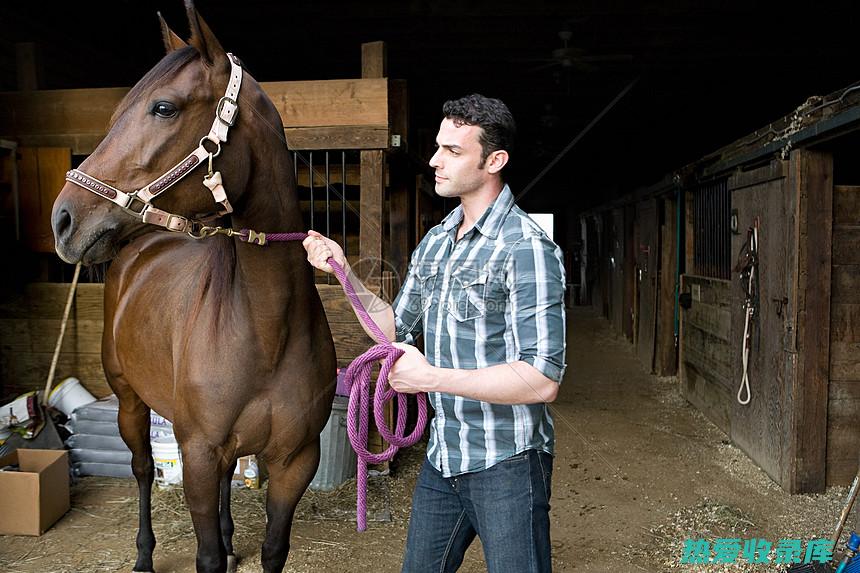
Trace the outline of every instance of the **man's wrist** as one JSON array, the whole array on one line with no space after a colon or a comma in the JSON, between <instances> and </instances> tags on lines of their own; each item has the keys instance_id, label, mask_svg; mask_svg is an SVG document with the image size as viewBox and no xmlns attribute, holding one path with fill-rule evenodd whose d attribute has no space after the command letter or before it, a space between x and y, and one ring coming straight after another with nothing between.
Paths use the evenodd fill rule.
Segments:
<instances>
[{"instance_id":1,"label":"man's wrist","mask_svg":"<svg viewBox=\"0 0 860 573\"><path fill-rule=\"evenodd\" d=\"M445 388L446 382L450 381L450 376L456 371L453 369L448 369L434 366L428 363L424 372L421 378L421 389L425 392L446 392Z\"/></svg>"}]
</instances>

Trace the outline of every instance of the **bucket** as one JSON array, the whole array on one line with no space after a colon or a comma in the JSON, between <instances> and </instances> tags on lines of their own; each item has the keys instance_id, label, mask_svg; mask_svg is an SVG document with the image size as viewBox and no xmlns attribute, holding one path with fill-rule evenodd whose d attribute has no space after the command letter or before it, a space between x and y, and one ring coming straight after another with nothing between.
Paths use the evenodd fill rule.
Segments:
<instances>
[{"instance_id":1,"label":"bucket","mask_svg":"<svg viewBox=\"0 0 860 573\"><path fill-rule=\"evenodd\" d=\"M181 455L178 443L171 437L169 438L157 438L151 441L152 451L155 468L155 482L161 487L167 487L171 485L177 485L182 483L182 468Z\"/></svg>"},{"instance_id":2,"label":"bucket","mask_svg":"<svg viewBox=\"0 0 860 573\"><path fill-rule=\"evenodd\" d=\"M96 398L89 393L80 383L79 379L70 377L65 379L52 390L48 398L48 405L61 411L69 417L75 409L96 401Z\"/></svg>"}]
</instances>

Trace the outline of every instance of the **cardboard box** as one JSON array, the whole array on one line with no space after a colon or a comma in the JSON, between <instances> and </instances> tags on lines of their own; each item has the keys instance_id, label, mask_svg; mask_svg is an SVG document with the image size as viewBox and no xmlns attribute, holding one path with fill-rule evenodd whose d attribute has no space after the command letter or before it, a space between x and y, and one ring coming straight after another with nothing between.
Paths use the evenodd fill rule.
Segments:
<instances>
[{"instance_id":1,"label":"cardboard box","mask_svg":"<svg viewBox=\"0 0 860 573\"><path fill-rule=\"evenodd\" d=\"M248 487L251 485L245 480L244 473L249 466L251 462L257 465L257 479L254 485L253 489L259 488L268 475L265 465L261 460L257 459L254 454L252 454L238 458L236 469L232 478L233 487Z\"/></svg>"},{"instance_id":2,"label":"cardboard box","mask_svg":"<svg viewBox=\"0 0 860 573\"><path fill-rule=\"evenodd\" d=\"M64 450L40 450L20 449L0 459L0 467L19 465L21 471L0 471L0 534L40 536L70 509L69 471L68 453Z\"/></svg>"}]
</instances>

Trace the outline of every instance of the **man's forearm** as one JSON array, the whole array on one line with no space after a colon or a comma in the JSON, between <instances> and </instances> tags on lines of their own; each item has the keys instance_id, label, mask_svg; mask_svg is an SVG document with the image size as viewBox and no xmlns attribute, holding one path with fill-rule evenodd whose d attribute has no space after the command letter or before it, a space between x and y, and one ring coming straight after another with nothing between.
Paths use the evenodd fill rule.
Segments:
<instances>
[{"instance_id":1,"label":"man's forearm","mask_svg":"<svg viewBox=\"0 0 860 573\"><path fill-rule=\"evenodd\" d=\"M430 391L441 392L496 404L526 404L552 402L557 396L559 384L546 376L526 362L519 361L511 363L471 370L428 367L413 382L422 391ZM409 383L407 376L403 382Z\"/></svg>"},{"instance_id":2,"label":"man's forearm","mask_svg":"<svg viewBox=\"0 0 860 573\"><path fill-rule=\"evenodd\" d=\"M347 267L346 274L349 281L356 293L360 302L372 319L379 327L386 336L389 341L394 341L395 335L395 321L392 307L369 290L355 274L350 267ZM362 327L369 336L378 343L385 342L382 340L378 340L377 337L368 327L355 309L353 309Z\"/></svg>"}]
</instances>

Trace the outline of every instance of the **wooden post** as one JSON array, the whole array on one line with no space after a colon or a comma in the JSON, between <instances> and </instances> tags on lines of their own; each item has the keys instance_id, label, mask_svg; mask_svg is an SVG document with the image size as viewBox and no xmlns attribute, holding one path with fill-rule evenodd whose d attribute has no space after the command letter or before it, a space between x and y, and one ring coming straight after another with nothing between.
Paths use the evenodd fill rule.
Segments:
<instances>
[{"instance_id":1,"label":"wooden post","mask_svg":"<svg viewBox=\"0 0 860 573\"><path fill-rule=\"evenodd\" d=\"M31 91L39 89L42 79L42 69L36 44L32 42L15 43L17 85L18 91Z\"/></svg>"},{"instance_id":2,"label":"wooden post","mask_svg":"<svg viewBox=\"0 0 860 573\"><path fill-rule=\"evenodd\" d=\"M658 376L666 376L675 374L677 363L674 330L677 249L677 234L676 215L677 201L667 198L663 201L664 221L660 229L660 259L658 263L660 267L660 275L659 286L660 294L658 326L657 331L657 352L655 364L655 370Z\"/></svg>"},{"instance_id":3,"label":"wooden post","mask_svg":"<svg viewBox=\"0 0 860 573\"><path fill-rule=\"evenodd\" d=\"M385 171L385 159L384 150L362 150L360 156L361 169L359 255L362 262L358 270L368 287L378 291L381 278L382 246L382 224ZM380 42L362 44L362 78L384 77L386 73L385 43Z\"/></svg>"},{"instance_id":4,"label":"wooden post","mask_svg":"<svg viewBox=\"0 0 860 573\"><path fill-rule=\"evenodd\" d=\"M792 164L797 202L798 234L798 252L797 331L798 351L797 368L792 389L792 417L790 430L789 493L811 493L824 491L826 482L826 459L828 416L828 400L830 365L830 331L832 248L833 157L830 153L803 149L792 153Z\"/></svg>"},{"instance_id":5,"label":"wooden post","mask_svg":"<svg viewBox=\"0 0 860 573\"><path fill-rule=\"evenodd\" d=\"M388 154L389 181L388 200L389 228L389 238L386 259L400 281L392 288L399 289L400 283L405 279L412 243L410 243L410 205L412 181L410 177L406 152L408 143L407 120L408 112L407 89L406 82L401 80L389 80L390 133L399 139L397 148L392 145Z\"/></svg>"},{"instance_id":6,"label":"wooden post","mask_svg":"<svg viewBox=\"0 0 860 573\"><path fill-rule=\"evenodd\" d=\"M362 78L378 78L387 77L387 50L385 42L381 41L362 43Z\"/></svg>"}]
</instances>

